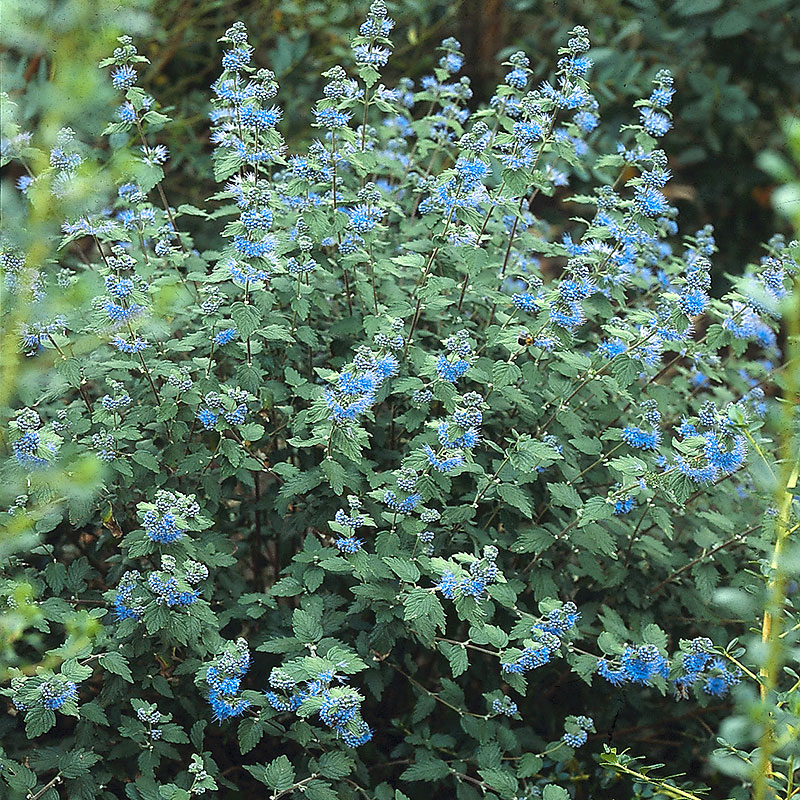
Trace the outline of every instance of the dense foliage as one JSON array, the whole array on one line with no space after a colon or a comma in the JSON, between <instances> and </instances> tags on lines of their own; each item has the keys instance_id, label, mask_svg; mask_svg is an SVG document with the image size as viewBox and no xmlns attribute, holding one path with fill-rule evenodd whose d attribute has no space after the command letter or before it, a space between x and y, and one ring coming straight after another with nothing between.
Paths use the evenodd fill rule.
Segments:
<instances>
[{"instance_id":1,"label":"dense foliage","mask_svg":"<svg viewBox=\"0 0 800 800\"><path fill-rule=\"evenodd\" d=\"M310 145L295 153L283 142L279 86L239 21L223 34L209 117L217 193L199 206L172 195L167 112L140 78L148 62L127 35L101 64L119 101L102 140L82 141L72 129L26 131L16 123L25 112L3 95L3 161L25 169L15 188L4 185L3 274L4 440L0 643L5 714L0 720L0 784L11 799L114 798L181 800L200 794L402 799L447 793L462 798L696 797L706 783L716 798L796 796L798 701L796 598L797 370L799 244L776 235L721 299L710 291L716 240L710 225L680 238L663 141L672 127L673 77L661 69L606 152L587 29L575 27L558 50L550 80L535 81L527 55L513 52L492 102L475 112L459 42L445 38L432 75L387 86L380 75L392 52L392 19L378 0L352 40L353 71L332 65L310 116ZM52 219L63 221L59 237L46 236Z\"/></svg>"},{"instance_id":2,"label":"dense foliage","mask_svg":"<svg viewBox=\"0 0 800 800\"><path fill-rule=\"evenodd\" d=\"M384 74L393 82L402 74L418 80L436 65L435 42L449 35L461 40L475 94L470 109L489 100L504 72L500 61L516 49L528 52L536 83L549 75L552 42L564 41L571 26L582 23L593 32L593 88L603 104L605 124L596 134L605 149L613 148L617 131L633 101L647 93L651 76L659 67L671 67L677 93L671 108L677 123L666 144L674 179L667 188L669 199L679 207L688 230L711 222L731 235L719 238L713 269L717 296L729 288L723 273L738 274L746 260L760 256L760 246L779 226L770 201L776 183L756 165L756 154L781 143L777 122L786 111L800 108L800 6L793 0L561 0L545 3L532 0L406 0L387 4L396 25L394 55ZM246 23L254 49L291 91L281 93L282 131L291 149L302 149L308 142L307 111L323 87L320 73L345 59L351 33L361 22L363 5L345 0L243 0L225 4L212 0L126 0L124 16L111 0L6 0L7 11L0 42L6 47L4 84L11 95L26 94L19 111L28 125L60 99L50 92L55 41L65 41L64 66L71 70L71 55L112 47L107 37L120 26L136 38L138 49L151 60L140 77L176 119L161 135L171 152L170 184L184 201L199 204L211 193L205 115L208 91L217 65L216 38L238 18ZM71 99L63 120L81 135L95 136L94 121L103 108L105 87L87 84L84 74L68 87ZM213 247L197 229L195 243ZM543 200L538 211L549 218L551 207Z\"/></svg>"}]
</instances>

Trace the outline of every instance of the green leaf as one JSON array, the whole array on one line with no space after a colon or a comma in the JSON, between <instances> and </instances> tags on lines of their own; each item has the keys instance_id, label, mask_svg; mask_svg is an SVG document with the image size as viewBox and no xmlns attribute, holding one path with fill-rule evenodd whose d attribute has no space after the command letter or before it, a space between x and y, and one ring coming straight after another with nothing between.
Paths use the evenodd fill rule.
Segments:
<instances>
[{"instance_id":1,"label":"green leaf","mask_svg":"<svg viewBox=\"0 0 800 800\"><path fill-rule=\"evenodd\" d=\"M35 706L25 713L25 732L28 739L33 739L45 733L55 726L56 722L56 715L52 710L46 709L40 706Z\"/></svg>"},{"instance_id":2,"label":"green leaf","mask_svg":"<svg viewBox=\"0 0 800 800\"><path fill-rule=\"evenodd\" d=\"M331 458L326 458L322 463L322 469L328 479L330 487L336 495L341 495L344 489L345 471L340 463Z\"/></svg>"},{"instance_id":3,"label":"green leaf","mask_svg":"<svg viewBox=\"0 0 800 800\"><path fill-rule=\"evenodd\" d=\"M408 621L424 617L428 619L443 632L445 628L445 616L443 608L437 596L431 591L417 586L404 598L404 618Z\"/></svg>"},{"instance_id":4,"label":"green leaf","mask_svg":"<svg viewBox=\"0 0 800 800\"><path fill-rule=\"evenodd\" d=\"M100 666L109 672L120 676L129 683L133 683L133 677L126 658L120 652L113 652L100 655L98 659Z\"/></svg>"},{"instance_id":5,"label":"green leaf","mask_svg":"<svg viewBox=\"0 0 800 800\"><path fill-rule=\"evenodd\" d=\"M498 768L492 769L479 769L478 772L484 779L486 783L498 792L502 798L507 798L511 800L516 797L518 783L515 776L509 771Z\"/></svg>"},{"instance_id":6,"label":"green leaf","mask_svg":"<svg viewBox=\"0 0 800 800\"><path fill-rule=\"evenodd\" d=\"M525 492L520 488L511 484L500 484L497 489L500 496L505 502L521 511L525 517L530 519L533 514L532 506Z\"/></svg>"},{"instance_id":7,"label":"green leaf","mask_svg":"<svg viewBox=\"0 0 800 800\"><path fill-rule=\"evenodd\" d=\"M548 483L547 485L550 492L553 505L574 509L581 507L582 503L580 496L574 487L565 483Z\"/></svg>"},{"instance_id":8,"label":"green leaf","mask_svg":"<svg viewBox=\"0 0 800 800\"><path fill-rule=\"evenodd\" d=\"M674 6L674 10L679 16L686 17L709 13L719 8L722 4L723 0L677 0Z\"/></svg>"},{"instance_id":9,"label":"green leaf","mask_svg":"<svg viewBox=\"0 0 800 800\"><path fill-rule=\"evenodd\" d=\"M304 785L304 797L310 800L339 800L339 795L332 788L329 784L318 780L313 780Z\"/></svg>"},{"instance_id":10,"label":"green leaf","mask_svg":"<svg viewBox=\"0 0 800 800\"><path fill-rule=\"evenodd\" d=\"M76 659L72 658L67 660L62 663L60 671L63 676L77 683L87 679L91 676L93 669L88 666L80 664Z\"/></svg>"},{"instance_id":11,"label":"green leaf","mask_svg":"<svg viewBox=\"0 0 800 800\"><path fill-rule=\"evenodd\" d=\"M311 612L301 609L295 609L292 618L292 628L295 636L301 643L308 644L319 641L323 635L323 629L318 619Z\"/></svg>"},{"instance_id":12,"label":"green leaf","mask_svg":"<svg viewBox=\"0 0 800 800\"><path fill-rule=\"evenodd\" d=\"M563 788L552 784L545 787L542 794L542 800L570 800L570 794Z\"/></svg>"},{"instance_id":13,"label":"green leaf","mask_svg":"<svg viewBox=\"0 0 800 800\"><path fill-rule=\"evenodd\" d=\"M668 640L667 634L657 625L653 623L646 625L642 632L642 638L644 643L656 645L661 651L666 651Z\"/></svg>"},{"instance_id":14,"label":"green leaf","mask_svg":"<svg viewBox=\"0 0 800 800\"><path fill-rule=\"evenodd\" d=\"M351 773L355 765L353 760L343 753L339 751L332 751L321 756L319 760L319 770L320 774L329 779L339 779Z\"/></svg>"},{"instance_id":15,"label":"green leaf","mask_svg":"<svg viewBox=\"0 0 800 800\"><path fill-rule=\"evenodd\" d=\"M206 218L209 216L207 212L193 205L189 204L180 204L177 210L179 214L185 214L194 216L198 216Z\"/></svg>"},{"instance_id":16,"label":"green leaf","mask_svg":"<svg viewBox=\"0 0 800 800\"><path fill-rule=\"evenodd\" d=\"M632 384L641 370L640 365L633 359L624 354L621 354L613 359L611 363L611 372L621 388L625 388Z\"/></svg>"},{"instance_id":17,"label":"green leaf","mask_svg":"<svg viewBox=\"0 0 800 800\"><path fill-rule=\"evenodd\" d=\"M420 761L408 767L400 776L401 780L412 781L429 781L440 780L450 775L450 769L444 760L434 758L423 754Z\"/></svg>"},{"instance_id":18,"label":"green leaf","mask_svg":"<svg viewBox=\"0 0 800 800\"><path fill-rule=\"evenodd\" d=\"M239 432L243 440L253 442L258 441L263 435L265 431L264 427L262 425L255 423L247 423L239 427Z\"/></svg>"},{"instance_id":19,"label":"green leaf","mask_svg":"<svg viewBox=\"0 0 800 800\"><path fill-rule=\"evenodd\" d=\"M240 722L238 728L238 741L241 754L243 755L253 749L263 737L264 729L259 718L247 717Z\"/></svg>"},{"instance_id":20,"label":"green leaf","mask_svg":"<svg viewBox=\"0 0 800 800\"><path fill-rule=\"evenodd\" d=\"M259 328L261 320L261 313L255 306L241 302L233 303L231 310L231 316L241 337L246 339L256 332Z\"/></svg>"},{"instance_id":21,"label":"green leaf","mask_svg":"<svg viewBox=\"0 0 800 800\"><path fill-rule=\"evenodd\" d=\"M496 388L500 388L514 384L521 378L522 374L520 369L516 364L507 362L500 362L493 365L492 374L492 383Z\"/></svg>"},{"instance_id":22,"label":"green leaf","mask_svg":"<svg viewBox=\"0 0 800 800\"><path fill-rule=\"evenodd\" d=\"M295 340L287 326L276 324L271 324L266 326L260 331L260 335L268 341L275 341L292 343Z\"/></svg>"},{"instance_id":23,"label":"green leaf","mask_svg":"<svg viewBox=\"0 0 800 800\"><path fill-rule=\"evenodd\" d=\"M145 450L136 450L132 455L132 459L137 463L155 473L158 474L161 470L159 463L153 454Z\"/></svg>"},{"instance_id":24,"label":"green leaf","mask_svg":"<svg viewBox=\"0 0 800 800\"><path fill-rule=\"evenodd\" d=\"M264 768L264 776L266 784L277 792L281 792L289 790L295 782L295 770L287 756L281 755Z\"/></svg>"},{"instance_id":25,"label":"green leaf","mask_svg":"<svg viewBox=\"0 0 800 800\"><path fill-rule=\"evenodd\" d=\"M534 753L524 753L520 759L517 769L517 774L519 778L533 777L540 771L543 765L543 759Z\"/></svg>"},{"instance_id":26,"label":"green leaf","mask_svg":"<svg viewBox=\"0 0 800 800\"><path fill-rule=\"evenodd\" d=\"M714 21L711 31L713 37L722 38L737 36L750 29L752 25L752 16L738 9L732 9Z\"/></svg>"},{"instance_id":27,"label":"green leaf","mask_svg":"<svg viewBox=\"0 0 800 800\"><path fill-rule=\"evenodd\" d=\"M96 724L107 725L109 724L106 714L96 701L80 704L80 717Z\"/></svg>"},{"instance_id":28,"label":"green leaf","mask_svg":"<svg viewBox=\"0 0 800 800\"><path fill-rule=\"evenodd\" d=\"M469 665L468 657L466 647L445 642L438 642L439 649L446 657L450 665L452 676L455 678L461 675L468 669Z\"/></svg>"},{"instance_id":29,"label":"green leaf","mask_svg":"<svg viewBox=\"0 0 800 800\"><path fill-rule=\"evenodd\" d=\"M398 577L403 581L409 583L416 583L420 577L420 572L417 566L409 559L398 557L384 557L383 560Z\"/></svg>"}]
</instances>

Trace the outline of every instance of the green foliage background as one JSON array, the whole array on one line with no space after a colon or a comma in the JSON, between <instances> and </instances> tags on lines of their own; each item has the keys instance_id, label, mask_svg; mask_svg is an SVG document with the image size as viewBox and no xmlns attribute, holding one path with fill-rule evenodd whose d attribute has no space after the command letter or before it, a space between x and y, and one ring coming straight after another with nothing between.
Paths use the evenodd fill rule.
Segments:
<instances>
[{"instance_id":1,"label":"green foliage background","mask_svg":"<svg viewBox=\"0 0 800 800\"><path fill-rule=\"evenodd\" d=\"M416 78L434 66L433 46L448 34L463 40L477 103L487 100L500 72L496 58L520 46L527 50L542 77L552 62L553 42L575 23L587 24L596 42L594 82L603 102L604 130L614 131L634 98L642 96L655 69L667 65L676 70L676 133L667 140L677 186L694 187L672 197L681 207L685 231L710 220L718 226L718 268L737 270L758 252L758 242L797 219L798 194L795 167L781 152L784 132L797 147L797 123L779 129L778 120L800 100L800 52L798 48L798 10L791 0L726 3L716 0L609 2L415 2L387 3L403 35L390 69ZM175 118L164 139L172 154L170 182L172 195L199 205L213 190L207 120L208 85L218 70L217 36L236 18L246 21L260 60L276 71L287 122L282 127L292 150L302 145L313 100L318 96L321 72L346 56L350 35L364 15L364 4L348 2L149 2L109 2L6 2L3 14L3 87L17 103L22 127L37 130L45 150L61 126L71 125L82 138L104 147L95 135L112 104L112 89L95 64L112 49L116 34L131 33L153 63L143 78ZM0 407L19 407L38 399L48 379L36 362L17 358L15 344L3 342L3 379L0 388ZM43 244L59 225L58 209L40 206L35 216L27 218L24 236L34 259L52 257ZM35 654L38 641L23 610L0 619L0 641L17 644L8 652ZM89 613L70 622L62 657L78 651L95 634L96 622ZM191 220L194 239L201 248L216 240L220 227L212 222ZM73 470L71 494L79 494L82 480L89 492L98 476L88 468ZM0 538L0 557L32 547L31 540ZM1 206L8 219L21 212L14 196L6 192ZM66 581L80 588L82 577L75 568ZM23 630L31 648L18 646ZM746 715L730 722L747 727Z\"/></svg>"}]
</instances>

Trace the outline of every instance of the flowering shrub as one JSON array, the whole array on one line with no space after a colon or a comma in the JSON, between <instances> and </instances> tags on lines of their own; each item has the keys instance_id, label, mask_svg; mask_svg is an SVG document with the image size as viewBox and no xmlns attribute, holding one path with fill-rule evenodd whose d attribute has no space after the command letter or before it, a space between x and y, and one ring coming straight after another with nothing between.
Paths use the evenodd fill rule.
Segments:
<instances>
[{"instance_id":1,"label":"flowering shrub","mask_svg":"<svg viewBox=\"0 0 800 800\"><path fill-rule=\"evenodd\" d=\"M594 152L601 105L591 91L588 31L576 27L558 54L553 78L535 83L526 55L515 52L490 107L474 110L458 41L444 40L438 68L419 85L381 83L394 23L377 0L352 42L354 73L335 66L309 118L316 137L304 152L289 154L280 133L279 87L237 23L225 32L210 114L213 172L221 187L204 208L168 202L168 151L157 139L170 118L140 82L142 57L128 36L102 65L121 98L104 146L81 143L62 129L45 162L31 135L11 124L2 153L27 168L17 187L31 226L48 213L64 216L57 252L9 226L2 247L8 330L21 357L43 366L34 385L20 385L7 427L2 583L4 678L0 785L14 798L94 797L178 800L211 791L230 798L266 785L270 796L412 798L436 791L464 798L578 797L586 780L598 797L622 774L664 796L694 797L693 786L731 774L756 792L791 791L798 683L786 682L780 668L797 642L785 555L797 524L795 451L773 448L766 419L781 387L789 419L778 432L791 442L793 397L777 332L798 275L798 244L778 237L722 298L711 294L712 229L679 238L663 139L671 128L672 77L661 70L610 154ZM680 789L619 749L643 750L654 729L691 740L706 765ZM727 728L712 768L713 729L732 708L732 689L761 713L758 726ZM198 252L191 235L199 226L219 230L217 249ZM738 609L732 620L711 599L722 584ZM738 641L762 624L768 655ZM670 760L691 767L680 748Z\"/></svg>"}]
</instances>

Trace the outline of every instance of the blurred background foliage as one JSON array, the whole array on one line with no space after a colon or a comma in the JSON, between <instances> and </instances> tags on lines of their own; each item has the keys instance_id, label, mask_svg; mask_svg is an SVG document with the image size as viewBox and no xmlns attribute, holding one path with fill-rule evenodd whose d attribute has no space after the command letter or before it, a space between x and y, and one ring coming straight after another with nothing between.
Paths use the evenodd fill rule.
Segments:
<instances>
[{"instance_id":1,"label":"blurred background foliage","mask_svg":"<svg viewBox=\"0 0 800 800\"><path fill-rule=\"evenodd\" d=\"M665 141L674 174L672 196L689 231L711 221L719 232L718 272L738 272L745 262L759 255L759 244L784 224L774 212L771 195L777 185L773 170L763 170L758 154L781 146L780 118L800 107L800 3L790 0L388 0L397 25L390 78L405 75L418 79L433 68L435 44L448 35L462 40L477 105L489 100L502 73L500 61L516 48L526 50L542 79L553 69L553 46L575 23L591 30L596 65L592 80L607 122L629 122L632 102L649 91L649 81L658 68L668 66L676 77L675 129ZM94 141L111 112L110 91L95 66L100 55L111 51L114 35L129 33L152 62L142 81L177 120L163 134L172 155L171 192L182 201L196 202L212 193L206 116L210 84L218 70L220 33L238 18L246 22L260 62L274 70L282 86L279 100L286 113L283 130L290 148L302 146L311 107L321 88L320 72L347 58L349 37L363 16L367 0L122 0L5 0L2 29L4 88L19 105L22 126L52 134L59 125L71 125L84 140ZM605 124L601 130L614 131L616 124Z\"/></svg>"}]
</instances>

